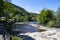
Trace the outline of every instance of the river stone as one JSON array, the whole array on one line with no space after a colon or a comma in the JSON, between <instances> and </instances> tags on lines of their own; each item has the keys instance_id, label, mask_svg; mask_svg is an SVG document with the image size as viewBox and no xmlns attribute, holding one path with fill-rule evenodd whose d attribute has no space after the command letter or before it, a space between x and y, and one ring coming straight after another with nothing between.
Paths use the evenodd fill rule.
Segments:
<instances>
[{"instance_id":1,"label":"river stone","mask_svg":"<svg viewBox=\"0 0 60 40\"><path fill-rule=\"evenodd\" d=\"M41 37L46 40L60 40L60 32L55 30L52 30L48 31L42 32Z\"/></svg>"}]
</instances>

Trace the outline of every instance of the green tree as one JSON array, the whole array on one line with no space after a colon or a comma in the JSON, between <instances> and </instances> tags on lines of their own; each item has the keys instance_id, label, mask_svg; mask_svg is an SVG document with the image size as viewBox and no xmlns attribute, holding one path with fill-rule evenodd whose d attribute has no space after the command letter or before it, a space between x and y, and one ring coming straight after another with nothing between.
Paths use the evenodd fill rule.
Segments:
<instances>
[{"instance_id":1,"label":"green tree","mask_svg":"<svg viewBox=\"0 0 60 40\"><path fill-rule=\"evenodd\" d=\"M0 17L5 15L2 13L4 13L3 9L4 11L4 4L3 0L0 0Z\"/></svg>"},{"instance_id":2,"label":"green tree","mask_svg":"<svg viewBox=\"0 0 60 40\"><path fill-rule=\"evenodd\" d=\"M31 17L29 16L24 16L24 21L31 21Z\"/></svg>"},{"instance_id":3,"label":"green tree","mask_svg":"<svg viewBox=\"0 0 60 40\"><path fill-rule=\"evenodd\" d=\"M43 9L37 18L38 22L41 24L45 24L49 22L51 20L52 20L54 15L53 14L52 15L53 11L48 9L46 10Z\"/></svg>"},{"instance_id":4,"label":"green tree","mask_svg":"<svg viewBox=\"0 0 60 40\"><path fill-rule=\"evenodd\" d=\"M38 14L33 12L29 12L31 17L31 21L36 21L36 16L37 18Z\"/></svg>"},{"instance_id":5,"label":"green tree","mask_svg":"<svg viewBox=\"0 0 60 40\"><path fill-rule=\"evenodd\" d=\"M10 10L10 6L9 6L9 3L4 1L4 0L0 0L0 23L6 24L4 25L4 29L8 33L11 29L12 28L12 22L11 22L9 17L11 17L11 16L9 16L12 10ZM2 19L4 19L3 21ZM7 31L8 29L9 31ZM4 18L3 18L4 17Z\"/></svg>"}]
</instances>

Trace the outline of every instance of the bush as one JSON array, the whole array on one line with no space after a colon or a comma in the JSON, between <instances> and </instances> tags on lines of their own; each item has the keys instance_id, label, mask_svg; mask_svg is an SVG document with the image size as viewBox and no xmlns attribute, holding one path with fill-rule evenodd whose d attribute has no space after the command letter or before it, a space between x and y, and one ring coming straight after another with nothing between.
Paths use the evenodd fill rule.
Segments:
<instances>
[{"instance_id":1,"label":"bush","mask_svg":"<svg viewBox=\"0 0 60 40\"><path fill-rule=\"evenodd\" d=\"M15 36L14 37L13 35L12 40L23 40L23 38Z\"/></svg>"},{"instance_id":2,"label":"bush","mask_svg":"<svg viewBox=\"0 0 60 40\"><path fill-rule=\"evenodd\" d=\"M53 11L48 9L49 10L42 10L39 15L38 14L37 21L41 24L46 24L51 20L52 20L54 16L53 13L52 15Z\"/></svg>"},{"instance_id":3,"label":"bush","mask_svg":"<svg viewBox=\"0 0 60 40\"><path fill-rule=\"evenodd\" d=\"M49 21L46 25L47 27L51 27L54 26L54 21Z\"/></svg>"}]
</instances>

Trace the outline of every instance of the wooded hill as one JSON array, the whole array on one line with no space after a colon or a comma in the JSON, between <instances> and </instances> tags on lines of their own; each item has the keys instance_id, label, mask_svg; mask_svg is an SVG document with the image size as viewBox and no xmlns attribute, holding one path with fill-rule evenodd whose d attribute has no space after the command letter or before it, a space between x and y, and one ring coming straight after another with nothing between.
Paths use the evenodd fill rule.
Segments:
<instances>
[{"instance_id":1,"label":"wooded hill","mask_svg":"<svg viewBox=\"0 0 60 40\"><path fill-rule=\"evenodd\" d=\"M27 12L25 9L14 4L8 2L4 2L4 13L6 13L4 14L8 13L10 19L14 19L20 21L35 21L37 19L34 17L37 17L33 15L37 15L39 14ZM6 16L7 15L5 15L5 16Z\"/></svg>"}]
</instances>

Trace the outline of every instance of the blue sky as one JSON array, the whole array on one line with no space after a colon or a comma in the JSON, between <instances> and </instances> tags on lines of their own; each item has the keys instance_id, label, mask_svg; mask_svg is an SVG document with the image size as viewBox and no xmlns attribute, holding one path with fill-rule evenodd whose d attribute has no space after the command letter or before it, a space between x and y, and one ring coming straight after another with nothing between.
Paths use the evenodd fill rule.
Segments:
<instances>
[{"instance_id":1,"label":"blue sky","mask_svg":"<svg viewBox=\"0 0 60 40\"><path fill-rule=\"evenodd\" d=\"M60 0L12 0L12 3L21 7L30 12L38 12L42 10L43 8L47 8L52 10L56 10L59 6L60 8Z\"/></svg>"}]
</instances>

